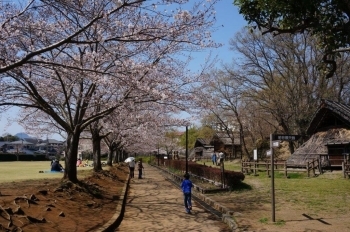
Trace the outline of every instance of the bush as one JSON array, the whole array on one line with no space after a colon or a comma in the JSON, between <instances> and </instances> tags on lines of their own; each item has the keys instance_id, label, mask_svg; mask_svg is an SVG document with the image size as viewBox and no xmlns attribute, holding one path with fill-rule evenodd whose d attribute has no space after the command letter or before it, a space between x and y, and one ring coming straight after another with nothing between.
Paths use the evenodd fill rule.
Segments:
<instances>
[{"instance_id":1,"label":"bush","mask_svg":"<svg viewBox=\"0 0 350 232\"><path fill-rule=\"evenodd\" d=\"M20 154L22 153L18 154L0 153L0 161L35 161L43 161L47 160L45 154L38 155L34 154L35 155Z\"/></svg>"}]
</instances>

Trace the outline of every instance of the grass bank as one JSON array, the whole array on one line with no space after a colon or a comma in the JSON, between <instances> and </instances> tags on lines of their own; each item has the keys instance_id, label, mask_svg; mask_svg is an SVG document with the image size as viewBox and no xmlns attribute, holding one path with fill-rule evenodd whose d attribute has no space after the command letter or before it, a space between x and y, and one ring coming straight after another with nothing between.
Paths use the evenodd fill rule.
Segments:
<instances>
[{"instance_id":1,"label":"grass bank","mask_svg":"<svg viewBox=\"0 0 350 232\"><path fill-rule=\"evenodd\" d=\"M0 183L10 182L15 181L32 180L39 179L47 179L62 178L64 173L53 173L49 172L39 173L39 171L50 171L50 161L14 161L12 162L0 162ZM78 167L78 179L88 175L91 173L92 167ZM64 162L60 162L62 165L64 168Z\"/></svg>"},{"instance_id":2,"label":"grass bank","mask_svg":"<svg viewBox=\"0 0 350 232\"><path fill-rule=\"evenodd\" d=\"M326 211L336 213L346 212L350 203L350 179L344 179L341 171L329 171L316 177L307 177L307 173L288 173L289 178L285 178L283 172L275 172L275 193L277 210L290 206L300 209L310 210L311 212L317 213ZM244 185L249 185L252 188L240 188L235 191L219 194L229 195L233 198L238 198L243 199L247 194L250 196L254 195L259 196L261 201L269 202L271 194L271 178L268 177L266 172L258 172L258 176L250 175L245 175ZM226 170L240 171L241 169L240 162L225 162L224 166ZM205 162L206 165L214 167L211 163Z\"/></svg>"}]
</instances>

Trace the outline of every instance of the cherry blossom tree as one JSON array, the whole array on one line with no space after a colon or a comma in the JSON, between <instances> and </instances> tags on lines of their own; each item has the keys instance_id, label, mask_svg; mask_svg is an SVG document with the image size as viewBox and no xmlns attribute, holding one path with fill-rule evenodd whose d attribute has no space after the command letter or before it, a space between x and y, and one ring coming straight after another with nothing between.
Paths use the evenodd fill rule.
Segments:
<instances>
[{"instance_id":1,"label":"cherry blossom tree","mask_svg":"<svg viewBox=\"0 0 350 232\"><path fill-rule=\"evenodd\" d=\"M28 115L39 110L47 115L46 120L53 122L55 126L66 133L67 143L64 178L77 183L76 163L80 134L91 125L120 108L127 107L131 108L135 105L153 101L162 104L171 104L177 101L184 85L190 81L186 71L187 57L181 57L181 52L198 50L215 45L210 39L214 16L213 7L217 1L196 1L188 11L181 6L188 7L188 1L173 1L169 0L159 1L136 0L100 1L32 1L22 10L15 5L0 9L0 52L0 107L16 106L23 108Z\"/></svg>"},{"instance_id":2,"label":"cherry blossom tree","mask_svg":"<svg viewBox=\"0 0 350 232\"><path fill-rule=\"evenodd\" d=\"M167 125L180 125L184 124L183 120L175 119L168 114L171 112L173 113L177 111L178 106L159 104L156 102L150 102L146 104L141 104L133 111L127 110L115 112L108 116L104 119L106 132L110 132L108 136L104 138L104 141L110 149L110 155L107 163L111 165L112 155L113 151L122 148L129 152L146 154L144 153L149 153L156 148L161 140L165 137ZM117 157L118 161L120 161L120 157Z\"/></svg>"}]
</instances>

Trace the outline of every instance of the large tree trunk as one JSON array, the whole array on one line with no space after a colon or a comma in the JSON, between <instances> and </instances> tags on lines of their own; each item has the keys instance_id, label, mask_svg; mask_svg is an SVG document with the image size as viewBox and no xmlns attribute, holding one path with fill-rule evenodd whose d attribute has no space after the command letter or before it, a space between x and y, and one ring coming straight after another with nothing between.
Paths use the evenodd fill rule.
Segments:
<instances>
[{"instance_id":1,"label":"large tree trunk","mask_svg":"<svg viewBox=\"0 0 350 232\"><path fill-rule=\"evenodd\" d=\"M76 166L78 151L79 142L80 132L76 132L74 133L68 133L67 140L67 145L65 158L65 162L64 179L68 179L70 181L74 183L78 183L77 174L77 168Z\"/></svg>"},{"instance_id":2,"label":"large tree trunk","mask_svg":"<svg viewBox=\"0 0 350 232\"><path fill-rule=\"evenodd\" d=\"M114 151L114 146L113 145L109 147L109 153L107 159L107 164L108 166L112 166L112 163Z\"/></svg>"},{"instance_id":3,"label":"large tree trunk","mask_svg":"<svg viewBox=\"0 0 350 232\"><path fill-rule=\"evenodd\" d=\"M115 150L114 152L113 163L118 163L118 159L117 161L118 155L118 150Z\"/></svg>"},{"instance_id":4,"label":"large tree trunk","mask_svg":"<svg viewBox=\"0 0 350 232\"><path fill-rule=\"evenodd\" d=\"M98 172L102 170L101 161L101 138L97 129L95 129L92 131L92 135L93 153L93 170L96 172Z\"/></svg>"}]
</instances>

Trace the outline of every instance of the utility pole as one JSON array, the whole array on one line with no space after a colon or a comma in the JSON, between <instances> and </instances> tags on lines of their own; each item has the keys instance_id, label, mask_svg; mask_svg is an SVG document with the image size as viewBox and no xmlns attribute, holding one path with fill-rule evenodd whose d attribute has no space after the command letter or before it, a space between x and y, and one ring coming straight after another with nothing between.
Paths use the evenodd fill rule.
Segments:
<instances>
[{"instance_id":1,"label":"utility pole","mask_svg":"<svg viewBox=\"0 0 350 232\"><path fill-rule=\"evenodd\" d=\"M188 172L188 127L186 124L186 175Z\"/></svg>"}]
</instances>

